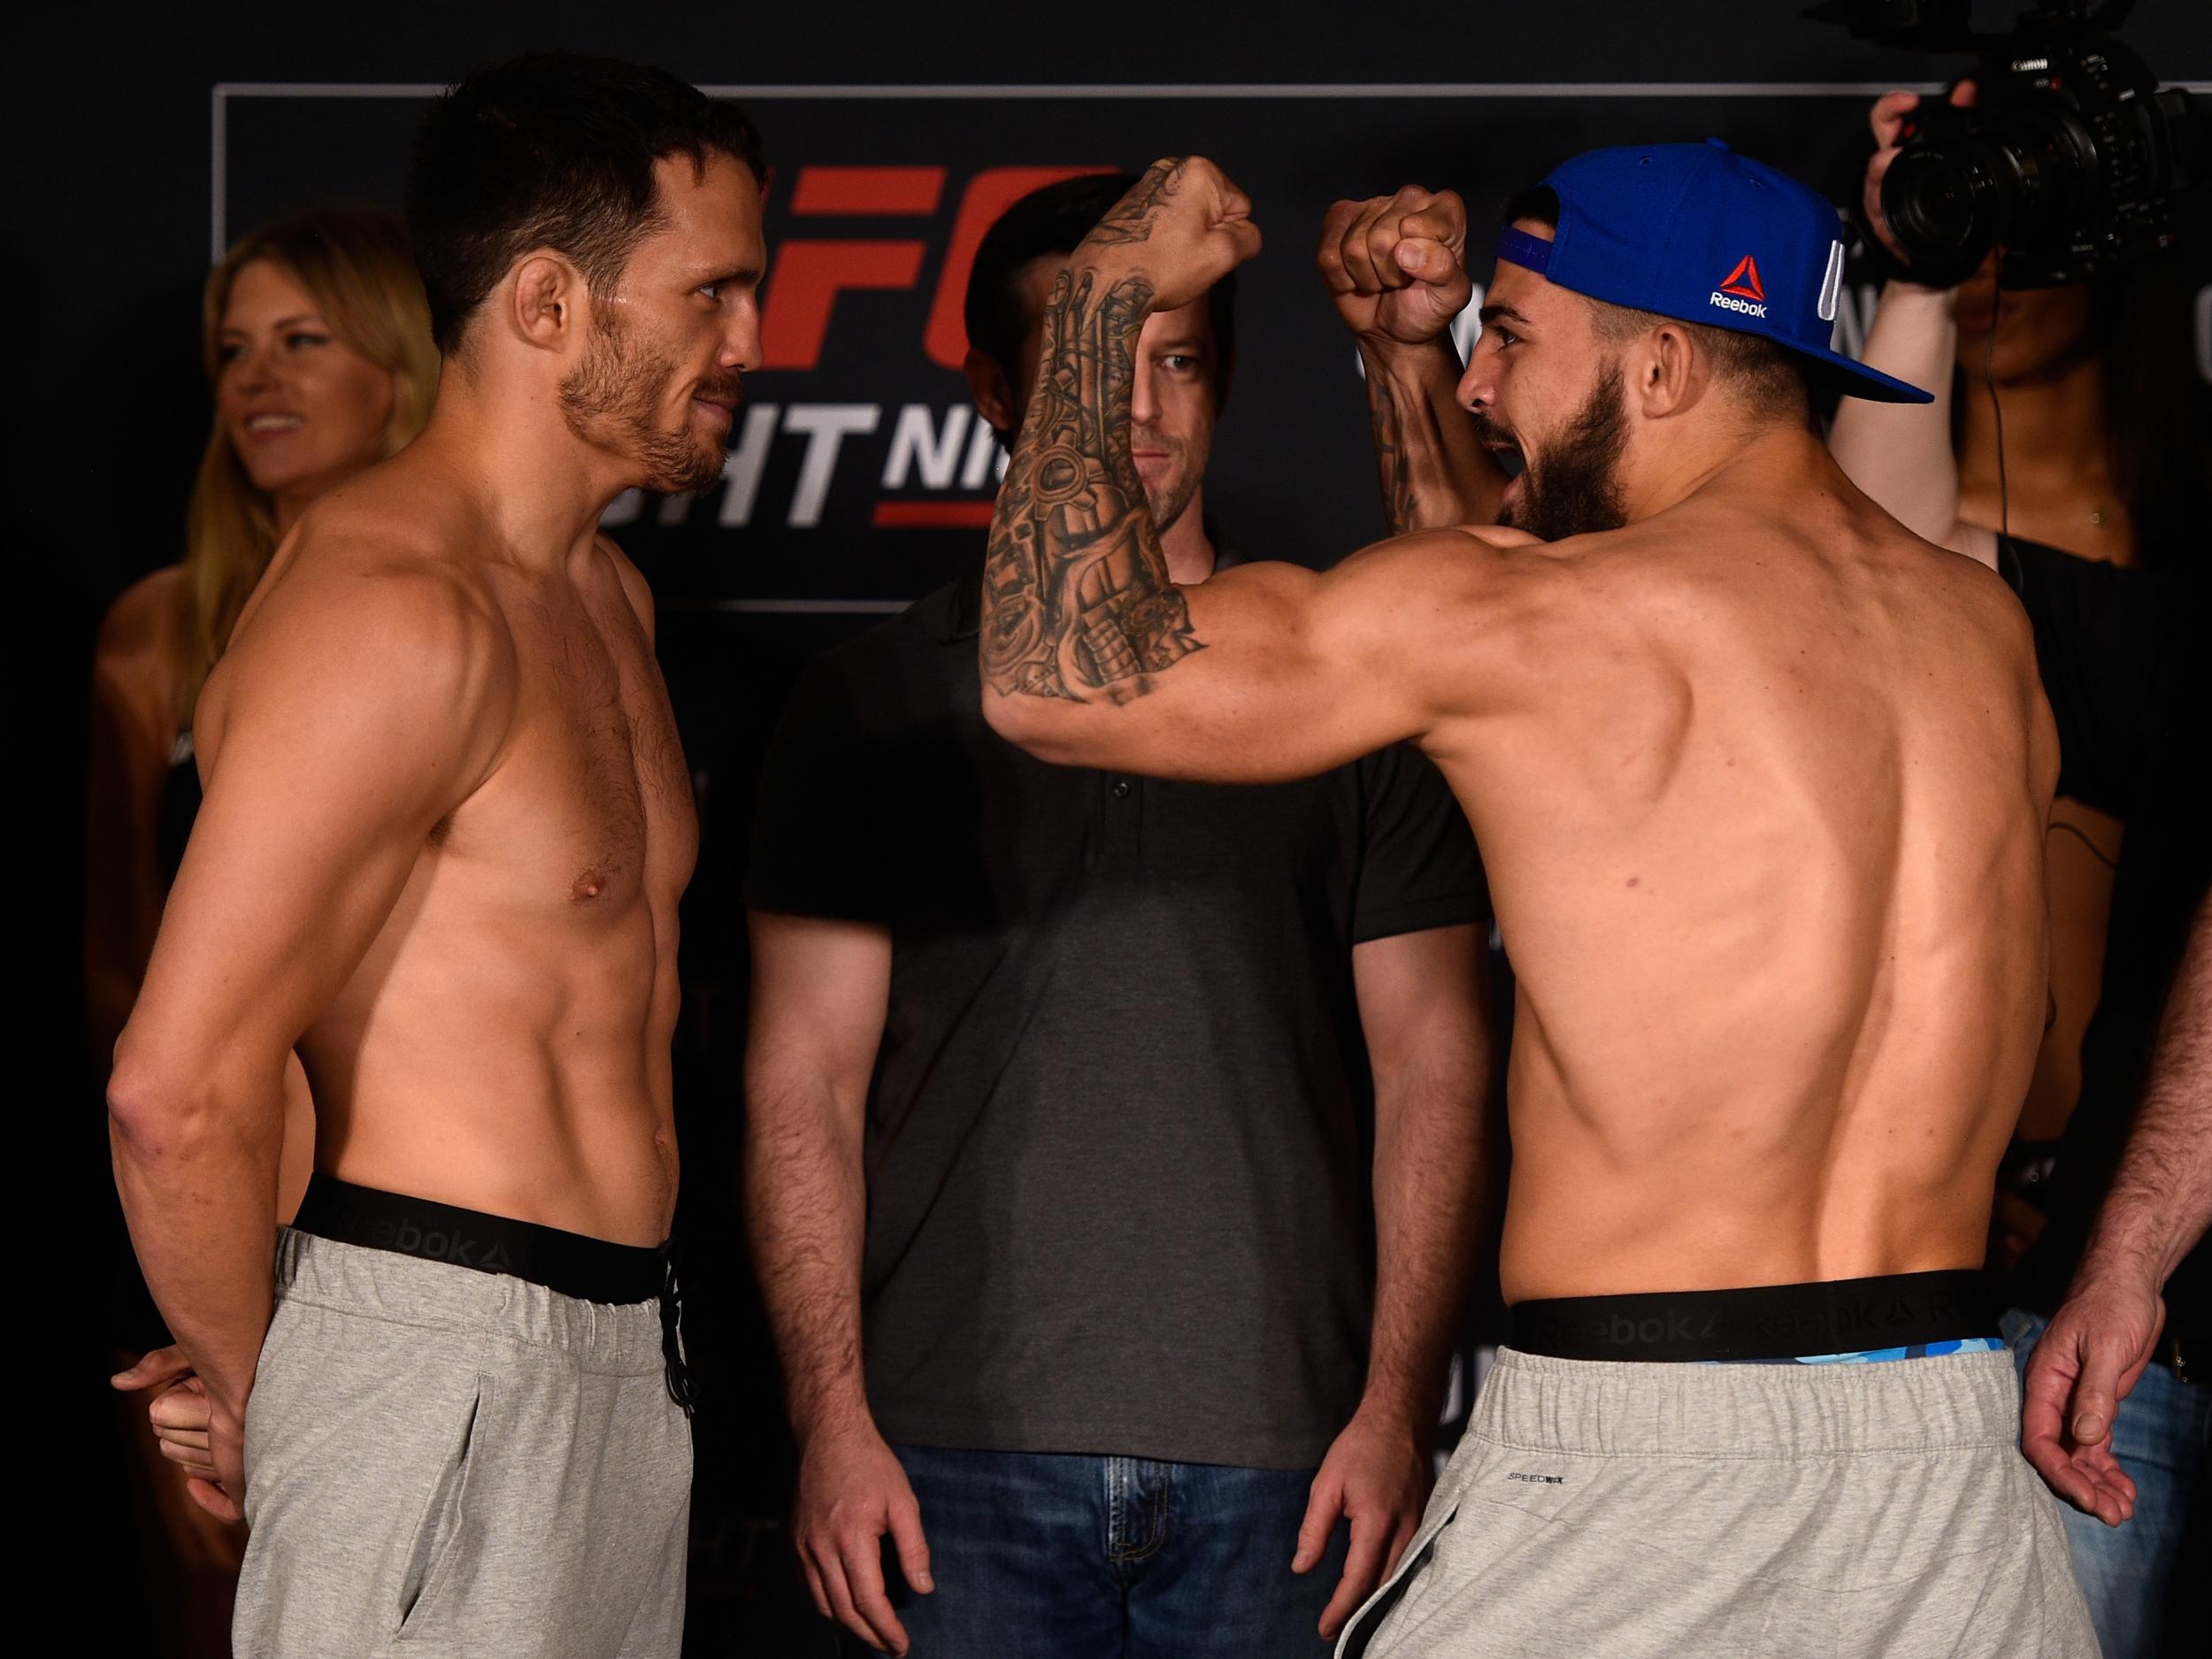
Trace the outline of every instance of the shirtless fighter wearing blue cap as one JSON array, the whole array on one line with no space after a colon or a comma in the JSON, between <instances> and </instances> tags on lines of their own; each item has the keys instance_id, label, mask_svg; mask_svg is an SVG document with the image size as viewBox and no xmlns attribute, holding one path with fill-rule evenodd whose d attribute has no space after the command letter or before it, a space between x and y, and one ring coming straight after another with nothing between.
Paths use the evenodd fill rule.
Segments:
<instances>
[{"instance_id":1,"label":"shirtless fighter wearing blue cap","mask_svg":"<svg viewBox=\"0 0 2212 1659\"><path fill-rule=\"evenodd\" d=\"M1458 202L1415 190L1333 212L1321 264L1364 357L1394 537L1324 573L1260 562L1185 590L1170 582L1127 450L1131 349L1148 311L1183 305L1258 248L1247 199L1206 160L1162 161L1075 254L1048 311L1038 388L998 501L986 590L984 704L997 730L1046 759L1184 779L1259 781L1302 776L1408 739L1441 766L1479 833L1519 987L1509 1094L1514 1158L1502 1270L1513 1328L1418 1532L1340 1650L1370 1655L1789 1654L2093 1655L2054 1502L2016 1449L2016 1385L1975 1287L1995 1171L2035 1053L2047 996L2040 849L2058 757L2024 619L1994 574L1916 539L1849 485L1810 428L1808 381L1878 399L1924 396L1828 349L1841 258L1833 210L1792 180L1713 144L1603 150L1567 162L1512 210L1472 362L1462 378L1445 327L1470 295ZM1486 448L1524 461L1504 489Z\"/></svg>"}]
</instances>

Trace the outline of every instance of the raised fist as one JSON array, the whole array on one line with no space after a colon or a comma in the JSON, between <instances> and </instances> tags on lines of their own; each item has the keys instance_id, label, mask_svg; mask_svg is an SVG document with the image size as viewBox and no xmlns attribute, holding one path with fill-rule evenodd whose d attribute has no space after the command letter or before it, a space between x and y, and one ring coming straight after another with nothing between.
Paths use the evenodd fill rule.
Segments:
<instances>
[{"instance_id":1,"label":"raised fist","mask_svg":"<svg viewBox=\"0 0 2212 1659\"><path fill-rule=\"evenodd\" d=\"M1906 129L1921 102L1921 95L1909 91L1896 91L1885 95L1872 106L1869 123L1878 148L1868 162L1864 176L1862 208L1866 226L1883 246L1902 263L1907 256L1895 240L1881 209L1881 183L1900 149ZM1956 107L1970 107L1975 101L1976 85L1970 80L1958 82L1951 90L1948 101Z\"/></svg>"},{"instance_id":2,"label":"raised fist","mask_svg":"<svg viewBox=\"0 0 2212 1659\"><path fill-rule=\"evenodd\" d=\"M1471 299L1472 286L1464 265L1466 217L1463 201L1454 192L1433 193L1409 184L1391 196L1361 202L1338 201L1325 215L1317 258L1324 279L1344 320L1359 336L1400 345L1421 345L1445 333Z\"/></svg>"},{"instance_id":3,"label":"raised fist","mask_svg":"<svg viewBox=\"0 0 2212 1659\"><path fill-rule=\"evenodd\" d=\"M1140 272L1153 289L1153 309L1173 311L1201 297L1218 280L1260 250L1261 234L1250 218L1250 201L1210 160L1194 156L1157 160L1079 246L1070 265Z\"/></svg>"}]
</instances>

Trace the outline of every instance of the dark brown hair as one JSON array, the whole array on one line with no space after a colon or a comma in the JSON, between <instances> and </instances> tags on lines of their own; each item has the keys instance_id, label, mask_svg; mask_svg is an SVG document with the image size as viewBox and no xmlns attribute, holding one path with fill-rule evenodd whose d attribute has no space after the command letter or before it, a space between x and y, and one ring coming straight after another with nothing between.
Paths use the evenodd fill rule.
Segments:
<instances>
[{"instance_id":1,"label":"dark brown hair","mask_svg":"<svg viewBox=\"0 0 2212 1659\"><path fill-rule=\"evenodd\" d=\"M460 342L470 318L518 257L542 248L572 259L595 295L612 287L634 247L658 223L654 165L672 154L687 156L702 173L717 152L741 161L764 183L759 134L745 114L657 68L566 53L533 53L472 72L436 102L418 131L408 181L408 223L428 299L434 341L449 356Z\"/></svg>"}]
</instances>

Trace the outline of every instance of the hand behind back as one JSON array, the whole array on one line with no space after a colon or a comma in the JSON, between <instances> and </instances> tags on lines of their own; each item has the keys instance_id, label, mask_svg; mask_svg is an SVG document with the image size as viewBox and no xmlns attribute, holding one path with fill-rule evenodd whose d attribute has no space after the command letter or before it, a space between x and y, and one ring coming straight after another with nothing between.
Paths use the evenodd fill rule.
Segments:
<instances>
[{"instance_id":1,"label":"hand behind back","mask_svg":"<svg viewBox=\"0 0 2212 1659\"><path fill-rule=\"evenodd\" d=\"M242 1423L218 1411L213 1400L180 1348L172 1346L148 1353L129 1369L111 1378L111 1386L124 1391L151 1390L147 1411L163 1456L178 1465L187 1476L187 1492L201 1508L221 1521L236 1522L243 1518Z\"/></svg>"}]
</instances>

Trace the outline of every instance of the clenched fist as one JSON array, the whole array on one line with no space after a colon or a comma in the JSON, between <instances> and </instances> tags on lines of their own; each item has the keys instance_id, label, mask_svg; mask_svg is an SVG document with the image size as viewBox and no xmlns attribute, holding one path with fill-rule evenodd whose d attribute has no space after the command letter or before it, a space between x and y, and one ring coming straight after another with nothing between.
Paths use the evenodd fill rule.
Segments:
<instances>
[{"instance_id":1,"label":"clenched fist","mask_svg":"<svg viewBox=\"0 0 2212 1659\"><path fill-rule=\"evenodd\" d=\"M1360 202L1339 201L1325 214L1317 257L1322 276L1344 320L1358 336L1381 343L1417 347L1444 334L1470 301L1473 288L1464 265L1466 217L1463 198L1452 192L1434 193L1409 184L1391 196Z\"/></svg>"},{"instance_id":2,"label":"clenched fist","mask_svg":"<svg viewBox=\"0 0 2212 1659\"><path fill-rule=\"evenodd\" d=\"M1262 236L1250 218L1250 200L1209 159L1193 156L1157 160L1081 243L1071 259L1071 268L1139 273L1153 289L1152 309L1170 311L1197 300L1231 271L1259 252Z\"/></svg>"}]
</instances>

